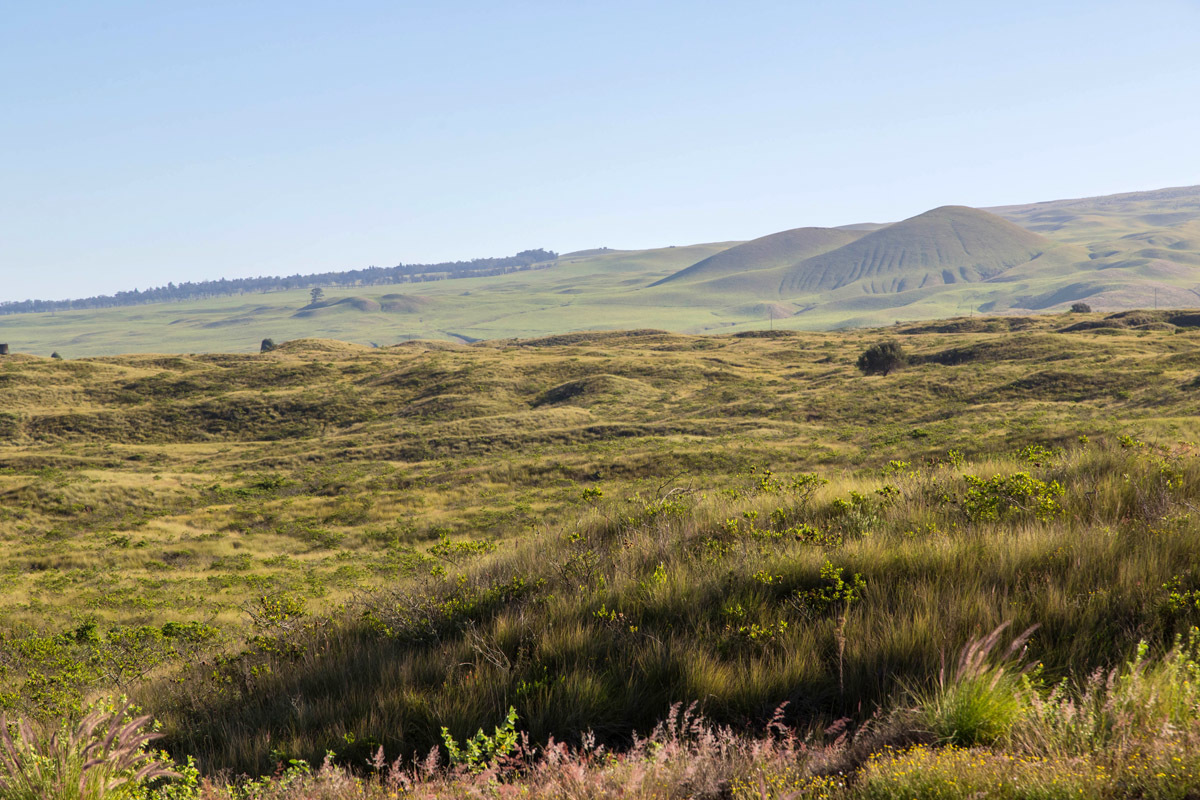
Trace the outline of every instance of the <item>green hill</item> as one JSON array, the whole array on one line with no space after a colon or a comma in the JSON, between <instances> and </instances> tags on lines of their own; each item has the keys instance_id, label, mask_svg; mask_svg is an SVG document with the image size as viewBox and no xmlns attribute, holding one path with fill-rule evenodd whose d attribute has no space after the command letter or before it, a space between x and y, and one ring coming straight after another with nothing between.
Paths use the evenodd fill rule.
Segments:
<instances>
[{"instance_id":1,"label":"green hill","mask_svg":"<svg viewBox=\"0 0 1200 800\"><path fill-rule=\"evenodd\" d=\"M716 254L652 284L657 286L671 282L709 280L745 272L793 265L805 259L836 249L861 237L863 232L827 228L807 227L784 231L755 239Z\"/></svg>"},{"instance_id":2,"label":"green hill","mask_svg":"<svg viewBox=\"0 0 1200 800\"><path fill-rule=\"evenodd\" d=\"M783 273L778 292L785 297L835 290L853 283L859 283L863 291L871 294L900 292L934 286L985 281L1010 268L1029 261L1055 247L1053 242L992 214L962 206L945 206L868 234L840 248L806 260Z\"/></svg>"}]
</instances>

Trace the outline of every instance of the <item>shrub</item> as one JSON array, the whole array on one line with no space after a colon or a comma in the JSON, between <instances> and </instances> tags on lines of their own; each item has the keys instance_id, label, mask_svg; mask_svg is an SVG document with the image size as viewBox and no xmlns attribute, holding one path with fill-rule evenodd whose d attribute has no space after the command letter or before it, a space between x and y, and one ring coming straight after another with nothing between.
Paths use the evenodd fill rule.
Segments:
<instances>
[{"instance_id":1,"label":"shrub","mask_svg":"<svg viewBox=\"0 0 1200 800\"><path fill-rule=\"evenodd\" d=\"M963 505L964 510L969 518L976 521L988 520L998 521L1020 514L1033 514L1038 520L1046 521L1059 515L1064 511L1058 500L1064 493L1063 487L1056 481L1048 483L1025 472L1020 472L1010 475L998 475L987 480L971 475L963 476L968 486Z\"/></svg>"},{"instance_id":2,"label":"shrub","mask_svg":"<svg viewBox=\"0 0 1200 800\"><path fill-rule=\"evenodd\" d=\"M277 346L275 342L270 338L264 338L261 343L260 348L260 353L265 353L273 351Z\"/></svg>"},{"instance_id":3,"label":"shrub","mask_svg":"<svg viewBox=\"0 0 1200 800\"><path fill-rule=\"evenodd\" d=\"M1099 753L1116 748L1126 750L1158 740L1164 741L1186 739L1186 732L1195 730L1200 718L1200 629L1192 628L1187 637L1177 636L1172 650L1159 660L1152 661L1147 658L1149 648L1145 642L1140 643L1132 659L1121 668L1093 673L1080 688L1073 689L1064 682L1056 686L1044 697L1032 696L1031 714L1019 737L1025 747L1036 751L1075 754Z\"/></svg>"},{"instance_id":4,"label":"shrub","mask_svg":"<svg viewBox=\"0 0 1200 800\"><path fill-rule=\"evenodd\" d=\"M899 342L893 340L874 344L867 348L859 357L857 361L857 366L864 374L871 375L877 374L886 376L890 372L907 364L908 358Z\"/></svg>"},{"instance_id":5,"label":"shrub","mask_svg":"<svg viewBox=\"0 0 1200 800\"><path fill-rule=\"evenodd\" d=\"M1088 313L1092 312L1092 308L1087 303L1081 302L1075 302L1070 307L1070 313Z\"/></svg>"},{"instance_id":6,"label":"shrub","mask_svg":"<svg viewBox=\"0 0 1200 800\"><path fill-rule=\"evenodd\" d=\"M481 728L460 746L446 727L442 727L441 732L443 743L448 752L451 766L461 767L471 772L478 772L495 765L497 761L511 754L517 747L517 736L515 729L518 714L511 705L503 724L495 728L492 736L487 736Z\"/></svg>"}]
</instances>

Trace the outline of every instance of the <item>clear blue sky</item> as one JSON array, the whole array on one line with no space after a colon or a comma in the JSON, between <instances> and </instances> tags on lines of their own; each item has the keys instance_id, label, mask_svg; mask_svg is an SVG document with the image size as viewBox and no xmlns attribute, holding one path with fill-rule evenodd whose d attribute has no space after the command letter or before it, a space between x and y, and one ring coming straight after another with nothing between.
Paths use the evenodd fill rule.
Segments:
<instances>
[{"instance_id":1,"label":"clear blue sky","mask_svg":"<svg viewBox=\"0 0 1200 800\"><path fill-rule=\"evenodd\" d=\"M509 254L527 248L643 247L748 238L791 227L900 219L941 204L994 205L1200 183L1200 0L985 2L692 1L406 2L395 0L0 1L0 300L73 297L189 280L316 271Z\"/></svg>"}]
</instances>

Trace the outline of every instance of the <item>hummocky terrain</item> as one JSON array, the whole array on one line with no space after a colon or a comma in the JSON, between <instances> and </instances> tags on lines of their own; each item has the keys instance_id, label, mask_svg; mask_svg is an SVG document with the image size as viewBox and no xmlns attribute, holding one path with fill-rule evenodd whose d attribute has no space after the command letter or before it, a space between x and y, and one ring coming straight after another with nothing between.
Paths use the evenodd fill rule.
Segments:
<instances>
[{"instance_id":1,"label":"hummocky terrain","mask_svg":"<svg viewBox=\"0 0 1200 800\"><path fill-rule=\"evenodd\" d=\"M279 341L316 336L384 346L411 339L475 340L545 335L582 330L654 328L686 333L737 331L769 327L810 330L868 326L973 313L1026 313L1062 310L1078 301L1100 310L1200 306L1200 186L983 209L947 205L892 224L859 224L833 228L799 227L744 242L730 241L636 251L604 249L578 251L508 274L403 284L367 284L355 279L327 286L324 300L312 304L307 288L96 310L0 315L0 339L16 351L68 357L142 351L170 352L251 351L266 337Z\"/></svg>"}]
</instances>

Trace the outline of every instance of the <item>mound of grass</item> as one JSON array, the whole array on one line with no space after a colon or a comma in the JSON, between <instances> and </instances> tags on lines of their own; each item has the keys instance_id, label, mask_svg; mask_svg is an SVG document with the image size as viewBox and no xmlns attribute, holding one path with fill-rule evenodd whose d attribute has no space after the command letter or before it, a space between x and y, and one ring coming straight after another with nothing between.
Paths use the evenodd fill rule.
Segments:
<instances>
[{"instance_id":1,"label":"mound of grass","mask_svg":"<svg viewBox=\"0 0 1200 800\"><path fill-rule=\"evenodd\" d=\"M599 403L626 402L640 406L659 394L653 387L642 381L614 375L598 374L565 382L552 387L541 393L533 402L534 407L549 405L573 404L587 407Z\"/></svg>"}]
</instances>

